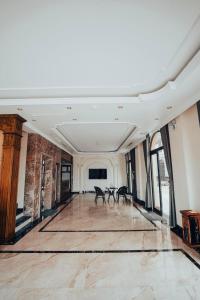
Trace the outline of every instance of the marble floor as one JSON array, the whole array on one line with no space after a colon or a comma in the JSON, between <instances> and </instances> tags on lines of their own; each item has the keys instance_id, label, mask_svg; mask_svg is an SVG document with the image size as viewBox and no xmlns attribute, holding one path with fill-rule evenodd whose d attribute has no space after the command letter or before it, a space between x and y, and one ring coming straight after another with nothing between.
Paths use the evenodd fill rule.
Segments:
<instances>
[{"instance_id":1,"label":"marble floor","mask_svg":"<svg viewBox=\"0 0 200 300\"><path fill-rule=\"evenodd\" d=\"M63 205L53 217L48 217L14 245L0 245L0 299L58 299L82 300L89 299L106 299L135 300L168 299L173 300L200 299L200 255L182 243L181 239L160 222L152 223L143 216L144 209L123 203L115 204L111 199L110 203L103 204L101 199L95 204L93 194L76 195L69 205Z\"/></svg>"}]
</instances>

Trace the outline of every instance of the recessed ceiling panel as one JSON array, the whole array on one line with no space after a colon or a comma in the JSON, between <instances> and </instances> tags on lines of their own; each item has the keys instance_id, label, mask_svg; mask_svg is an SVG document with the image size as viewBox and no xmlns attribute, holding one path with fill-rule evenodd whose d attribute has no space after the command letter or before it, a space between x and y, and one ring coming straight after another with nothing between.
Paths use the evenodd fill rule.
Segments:
<instances>
[{"instance_id":1,"label":"recessed ceiling panel","mask_svg":"<svg viewBox=\"0 0 200 300\"><path fill-rule=\"evenodd\" d=\"M57 126L57 130L62 134L64 138L72 144L78 151L85 152L109 152L118 150L120 147L134 131L135 127L133 124L127 123L76 123L74 124L69 124L61 125Z\"/></svg>"}]
</instances>

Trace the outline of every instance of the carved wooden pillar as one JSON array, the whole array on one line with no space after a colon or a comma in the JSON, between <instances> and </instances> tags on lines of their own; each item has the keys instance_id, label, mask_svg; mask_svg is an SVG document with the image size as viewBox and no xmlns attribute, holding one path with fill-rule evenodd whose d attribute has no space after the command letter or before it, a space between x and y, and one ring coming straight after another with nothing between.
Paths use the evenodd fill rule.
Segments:
<instances>
[{"instance_id":1,"label":"carved wooden pillar","mask_svg":"<svg viewBox=\"0 0 200 300\"><path fill-rule=\"evenodd\" d=\"M0 189L0 240L7 241L13 238L15 234L16 211L17 195L18 178L19 164L19 159L21 142L22 130L22 126L25 121L23 118L17 115L0 115L0 130L2 130L4 135L3 143L2 160L1 166Z\"/></svg>"}]
</instances>

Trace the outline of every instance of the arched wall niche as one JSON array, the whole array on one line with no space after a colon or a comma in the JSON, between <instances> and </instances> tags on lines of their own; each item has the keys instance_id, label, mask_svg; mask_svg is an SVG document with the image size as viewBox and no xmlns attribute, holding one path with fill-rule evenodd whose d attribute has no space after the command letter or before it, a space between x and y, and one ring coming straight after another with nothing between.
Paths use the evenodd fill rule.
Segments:
<instances>
[{"instance_id":1,"label":"arched wall niche","mask_svg":"<svg viewBox=\"0 0 200 300\"><path fill-rule=\"evenodd\" d=\"M95 185L98 186L104 190L105 190L106 187L117 184L117 181L115 169L110 159L100 158L91 158L86 160L85 160L81 166L81 170L80 174L81 178L80 183L80 191L93 191ZM89 177L89 169L91 168L103 168L107 169L107 179L95 180L90 180Z\"/></svg>"},{"instance_id":2,"label":"arched wall niche","mask_svg":"<svg viewBox=\"0 0 200 300\"><path fill-rule=\"evenodd\" d=\"M123 154L119 154L91 155L86 154L82 155L74 155L73 160L73 192L94 191L94 184L104 189L108 186L113 185L118 188L119 187L126 184L126 171L125 158ZM108 174L107 180L89 180L89 168L107 168L107 176Z\"/></svg>"}]
</instances>

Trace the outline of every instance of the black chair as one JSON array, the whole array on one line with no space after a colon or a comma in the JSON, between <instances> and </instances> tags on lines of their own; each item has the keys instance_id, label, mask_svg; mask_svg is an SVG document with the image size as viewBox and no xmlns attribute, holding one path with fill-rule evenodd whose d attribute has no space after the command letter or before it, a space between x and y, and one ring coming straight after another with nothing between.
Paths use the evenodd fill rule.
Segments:
<instances>
[{"instance_id":1,"label":"black chair","mask_svg":"<svg viewBox=\"0 0 200 300\"><path fill-rule=\"evenodd\" d=\"M95 191L96 193L95 202L97 202L97 198L101 197L102 199L103 197L103 203L107 202L105 200L105 193L101 190L102 189L96 186L94 186Z\"/></svg>"},{"instance_id":2,"label":"black chair","mask_svg":"<svg viewBox=\"0 0 200 300\"><path fill-rule=\"evenodd\" d=\"M123 186L119 188L117 192L117 201L119 204L119 200L120 196L123 197L123 201L124 199L127 203L127 187L125 186Z\"/></svg>"}]
</instances>

